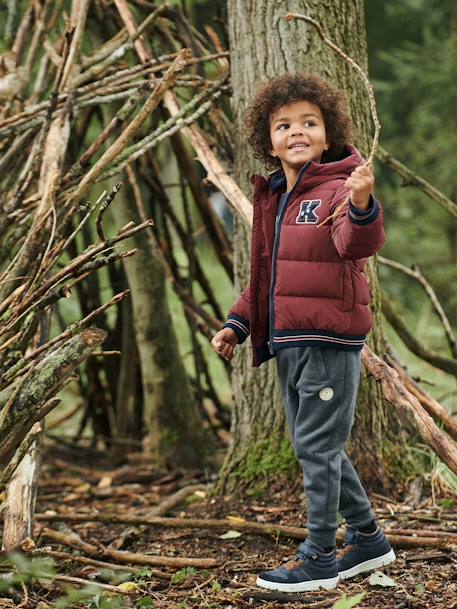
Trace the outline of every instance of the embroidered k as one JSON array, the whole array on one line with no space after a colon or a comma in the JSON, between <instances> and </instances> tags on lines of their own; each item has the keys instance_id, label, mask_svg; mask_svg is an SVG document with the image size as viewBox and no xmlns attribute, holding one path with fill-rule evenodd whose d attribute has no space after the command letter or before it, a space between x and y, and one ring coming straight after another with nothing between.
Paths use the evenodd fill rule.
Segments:
<instances>
[{"instance_id":1,"label":"embroidered k","mask_svg":"<svg viewBox=\"0 0 457 609\"><path fill-rule=\"evenodd\" d=\"M318 222L318 216L315 210L321 205L321 200L305 200L300 203L300 208L299 213L296 219L296 223L315 224Z\"/></svg>"}]
</instances>

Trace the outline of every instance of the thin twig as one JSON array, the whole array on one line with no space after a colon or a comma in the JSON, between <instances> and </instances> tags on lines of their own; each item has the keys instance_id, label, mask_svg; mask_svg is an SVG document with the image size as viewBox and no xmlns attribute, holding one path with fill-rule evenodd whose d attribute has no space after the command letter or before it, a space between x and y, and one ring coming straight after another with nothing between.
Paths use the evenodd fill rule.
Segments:
<instances>
[{"instance_id":1,"label":"thin twig","mask_svg":"<svg viewBox=\"0 0 457 609\"><path fill-rule=\"evenodd\" d=\"M420 176L405 166L382 147L378 145L377 157L406 181L404 185L408 186L412 185L418 188L439 205L455 217L457 217L457 204L446 196L435 187Z\"/></svg>"},{"instance_id":2,"label":"thin twig","mask_svg":"<svg viewBox=\"0 0 457 609\"><path fill-rule=\"evenodd\" d=\"M309 16L297 13L289 13L283 18L289 22L296 19L302 20L314 26L317 31L319 36L324 43L341 57L351 66L355 69L363 82L368 94L373 121L375 129L371 151L366 164L367 165L373 164L373 160L378 148L379 133L381 128L377 112L375 99L372 86L363 69L339 47L328 38L325 34L323 28L319 23Z\"/></svg>"},{"instance_id":3,"label":"thin twig","mask_svg":"<svg viewBox=\"0 0 457 609\"><path fill-rule=\"evenodd\" d=\"M96 221L96 227L97 233L99 237L102 242L107 242L103 231L102 222L103 216L106 211L118 192L123 188L123 182L118 182L113 189L111 193L107 196L105 201L100 206Z\"/></svg>"}]
</instances>

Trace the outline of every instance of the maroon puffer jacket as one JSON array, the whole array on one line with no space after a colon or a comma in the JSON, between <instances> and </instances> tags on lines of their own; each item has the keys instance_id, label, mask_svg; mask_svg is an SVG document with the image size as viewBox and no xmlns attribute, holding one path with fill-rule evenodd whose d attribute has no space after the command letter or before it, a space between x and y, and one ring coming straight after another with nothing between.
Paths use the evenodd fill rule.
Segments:
<instances>
[{"instance_id":1,"label":"maroon puffer jacket","mask_svg":"<svg viewBox=\"0 0 457 609\"><path fill-rule=\"evenodd\" d=\"M250 282L230 311L224 327L231 327L237 334L241 343L251 334L253 349L253 366L257 367L275 355L278 349L293 346L317 345L346 350L361 350L372 324L369 286L363 271L366 258L376 253L385 241L382 207L375 198L371 196L369 210L361 211L349 202L341 214L321 225L350 194L344 184L351 172L364 162L356 148L347 146L348 156L338 161L321 164L312 161L303 166L297 181L278 211L278 204L286 186L284 175L281 170L268 177L254 176L253 219Z\"/></svg>"}]
</instances>

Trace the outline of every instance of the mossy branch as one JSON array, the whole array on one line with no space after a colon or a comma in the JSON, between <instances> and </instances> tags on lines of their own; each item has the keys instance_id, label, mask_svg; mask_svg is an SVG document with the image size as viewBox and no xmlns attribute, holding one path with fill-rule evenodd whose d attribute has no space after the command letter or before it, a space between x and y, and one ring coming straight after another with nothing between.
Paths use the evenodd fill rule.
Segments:
<instances>
[{"instance_id":1,"label":"mossy branch","mask_svg":"<svg viewBox=\"0 0 457 609\"><path fill-rule=\"evenodd\" d=\"M17 447L23 440L35 422L44 416L44 410L48 411L57 404L53 399L56 392L68 378L73 377L76 367L101 345L106 335L105 331L92 327L84 330L50 353L41 361L35 367L24 384L21 379L16 382L21 386L17 392L15 384L0 394L0 406L5 407L12 393L16 393L6 416L0 426L0 461L7 461ZM42 408L47 402L48 408Z\"/></svg>"}]
</instances>

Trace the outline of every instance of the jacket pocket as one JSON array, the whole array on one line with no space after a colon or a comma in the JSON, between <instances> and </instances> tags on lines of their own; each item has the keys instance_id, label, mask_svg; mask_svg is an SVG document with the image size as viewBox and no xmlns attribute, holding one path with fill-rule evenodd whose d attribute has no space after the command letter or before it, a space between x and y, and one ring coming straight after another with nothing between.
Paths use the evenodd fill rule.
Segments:
<instances>
[{"instance_id":1,"label":"jacket pocket","mask_svg":"<svg viewBox=\"0 0 457 609\"><path fill-rule=\"evenodd\" d=\"M346 260L342 262L343 270L343 287L342 310L345 311L352 311L354 304L354 289L352 273L351 266L351 261L346 261Z\"/></svg>"}]
</instances>

